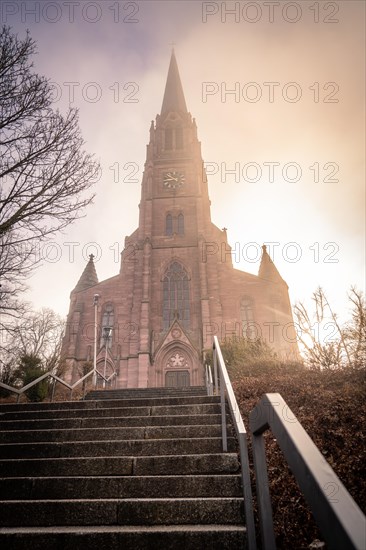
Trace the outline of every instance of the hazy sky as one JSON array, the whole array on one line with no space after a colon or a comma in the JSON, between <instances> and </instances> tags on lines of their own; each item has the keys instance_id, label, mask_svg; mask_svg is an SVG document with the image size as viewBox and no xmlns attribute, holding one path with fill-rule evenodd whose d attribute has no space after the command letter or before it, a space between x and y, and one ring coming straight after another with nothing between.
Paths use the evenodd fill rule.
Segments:
<instances>
[{"instance_id":1,"label":"hazy sky","mask_svg":"<svg viewBox=\"0 0 366 550\"><path fill-rule=\"evenodd\" d=\"M29 282L29 298L37 308L50 307L65 315L68 310L70 290L75 286L90 253L96 254L99 281L114 275L119 271L119 253L123 248L124 238L137 228L141 179L151 120L160 112L172 43L175 49L189 111L196 119L209 181L212 220L219 227L227 227L235 267L257 274L259 263L259 245L278 242L270 248L271 255L290 288L291 301L308 300L318 285L323 286L336 310L347 316L346 294L352 283L364 289L365 271L365 164L365 71L365 5L364 1L318 2L253 2L145 1L1 2L1 18L23 37L28 27L39 48L34 67L54 82L56 105L64 112L69 102L80 109L80 123L86 146L102 163L102 175L95 187L97 197L85 216L47 250L50 255Z\"/></svg>"}]
</instances>

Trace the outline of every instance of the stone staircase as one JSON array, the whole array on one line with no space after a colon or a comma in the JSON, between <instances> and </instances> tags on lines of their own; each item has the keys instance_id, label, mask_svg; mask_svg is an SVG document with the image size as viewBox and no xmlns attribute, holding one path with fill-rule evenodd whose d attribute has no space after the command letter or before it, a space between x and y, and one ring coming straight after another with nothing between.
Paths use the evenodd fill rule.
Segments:
<instances>
[{"instance_id":1,"label":"stone staircase","mask_svg":"<svg viewBox=\"0 0 366 550\"><path fill-rule=\"evenodd\" d=\"M0 405L0 549L5 550L87 550L192 549L233 550L246 547L246 534L240 472L236 441L229 426L229 452L222 453L219 397L207 397L203 388L159 389L113 390L91 392L84 401L74 402Z\"/></svg>"}]
</instances>

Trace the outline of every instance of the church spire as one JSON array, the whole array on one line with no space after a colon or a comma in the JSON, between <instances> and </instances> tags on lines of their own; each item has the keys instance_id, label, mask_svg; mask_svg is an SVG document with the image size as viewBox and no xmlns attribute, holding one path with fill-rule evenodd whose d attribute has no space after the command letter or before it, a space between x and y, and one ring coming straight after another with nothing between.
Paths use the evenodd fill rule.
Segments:
<instances>
[{"instance_id":1,"label":"church spire","mask_svg":"<svg viewBox=\"0 0 366 550\"><path fill-rule=\"evenodd\" d=\"M286 284L269 255L267 251L266 245L263 245L262 248L263 252L258 275L261 278L266 279L272 282L277 283L282 283Z\"/></svg>"},{"instance_id":2,"label":"church spire","mask_svg":"<svg viewBox=\"0 0 366 550\"><path fill-rule=\"evenodd\" d=\"M77 292L81 291L98 284L98 279L94 263L94 258L93 254L90 254L88 263L87 264L76 286L72 292Z\"/></svg>"},{"instance_id":3,"label":"church spire","mask_svg":"<svg viewBox=\"0 0 366 550\"><path fill-rule=\"evenodd\" d=\"M167 114L168 112L173 111L187 113L187 109L183 90L176 59L174 49L172 51L166 84L162 106L161 115Z\"/></svg>"}]
</instances>

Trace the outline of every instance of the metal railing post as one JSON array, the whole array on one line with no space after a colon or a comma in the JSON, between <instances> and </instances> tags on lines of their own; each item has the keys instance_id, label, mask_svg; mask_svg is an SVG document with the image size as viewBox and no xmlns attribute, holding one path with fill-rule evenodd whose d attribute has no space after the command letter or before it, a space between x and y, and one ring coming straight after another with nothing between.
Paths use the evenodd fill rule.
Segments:
<instances>
[{"instance_id":1,"label":"metal railing post","mask_svg":"<svg viewBox=\"0 0 366 550\"><path fill-rule=\"evenodd\" d=\"M253 507L253 501L251 485L250 472L248 457L248 446L246 433L240 433L238 437L240 453L241 471L242 483L244 496L248 542L248 546L251 550L256 548L256 540Z\"/></svg>"},{"instance_id":2,"label":"metal railing post","mask_svg":"<svg viewBox=\"0 0 366 550\"><path fill-rule=\"evenodd\" d=\"M223 451L227 452L226 402L226 397L228 404L232 421L235 429L239 444L242 481L247 534L247 546L249 550L253 550L257 549L256 540L251 486L246 431L230 380L220 348L217 336L214 336L213 349L214 365L216 365L215 377L217 381L217 370L220 384L216 381L217 386L219 385L220 389L221 412L222 426L222 437Z\"/></svg>"},{"instance_id":3,"label":"metal railing post","mask_svg":"<svg viewBox=\"0 0 366 550\"><path fill-rule=\"evenodd\" d=\"M52 386L51 401L52 403L54 399L55 389L57 381L55 379Z\"/></svg>"},{"instance_id":4,"label":"metal railing post","mask_svg":"<svg viewBox=\"0 0 366 550\"><path fill-rule=\"evenodd\" d=\"M97 349L97 310L98 306L99 294L95 294L94 297L94 343L93 372L93 385L94 389L96 389L97 377L96 367Z\"/></svg>"},{"instance_id":5,"label":"metal railing post","mask_svg":"<svg viewBox=\"0 0 366 550\"><path fill-rule=\"evenodd\" d=\"M221 364L219 367L220 380L219 378L220 384L220 390L221 412L222 434L222 443L223 451L227 453L227 437L226 414L225 391L225 382L224 384L221 368Z\"/></svg>"},{"instance_id":6,"label":"metal railing post","mask_svg":"<svg viewBox=\"0 0 366 550\"><path fill-rule=\"evenodd\" d=\"M214 394L217 395L218 393L218 377L217 360L217 356L216 349L214 346L213 351L213 357L214 375L214 381L215 387Z\"/></svg>"},{"instance_id":7,"label":"metal railing post","mask_svg":"<svg viewBox=\"0 0 366 550\"><path fill-rule=\"evenodd\" d=\"M261 539L263 549L268 550L276 550L276 545L273 525L272 510L269 487L265 451L265 446L262 434L260 435L253 435L252 441L253 447L253 457L256 476L256 488L258 503Z\"/></svg>"}]
</instances>

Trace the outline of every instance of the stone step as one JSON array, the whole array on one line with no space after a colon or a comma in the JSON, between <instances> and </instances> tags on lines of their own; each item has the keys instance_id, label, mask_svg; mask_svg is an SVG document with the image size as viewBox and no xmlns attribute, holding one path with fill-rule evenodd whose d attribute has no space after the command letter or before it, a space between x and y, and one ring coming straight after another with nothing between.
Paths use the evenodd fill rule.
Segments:
<instances>
[{"instance_id":1,"label":"stone step","mask_svg":"<svg viewBox=\"0 0 366 550\"><path fill-rule=\"evenodd\" d=\"M108 399L79 401L29 403L16 403L0 404L0 415L5 412L11 412L24 411L25 405L27 411L49 411L71 409L90 409L109 408L164 405L183 405L200 404L219 403L220 396L186 395L181 397L167 396L163 396L146 397L115 398L109 397Z\"/></svg>"},{"instance_id":2,"label":"stone step","mask_svg":"<svg viewBox=\"0 0 366 550\"><path fill-rule=\"evenodd\" d=\"M175 439L179 438L184 439L190 438L221 437L221 425L201 425L187 426L183 425L182 426L130 427L79 428L73 429L44 430L40 429L28 430L9 430L0 432L0 443L18 443L41 442L87 441L99 441L106 440L115 441L145 439ZM229 436L233 434L231 427L228 427L229 431Z\"/></svg>"},{"instance_id":3,"label":"stone step","mask_svg":"<svg viewBox=\"0 0 366 550\"><path fill-rule=\"evenodd\" d=\"M113 476L109 477L99 476L52 477L0 478L0 494L2 500L69 499L74 498L85 499L137 498L143 496L148 498L217 497L242 497L241 474L193 475L138 476Z\"/></svg>"},{"instance_id":4,"label":"stone step","mask_svg":"<svg viewBox=\"0 0 366 550\"><path fill-rule=\"evenodd\" d=\"M94 390L88 393L84 398L84 400L93 399L114 399L116 395L118 399L124 399L127 397L146 397L150 398L158 396L159 397L173 396L182 397L188 395L207 395L207 391L202 389L194 390L182 390L163 388L161 389L141 389L119 390Z\"/></svg>"},{"instance_id":5,"label":"stone step","mask_svg":"<svg viewBox=\"0 0 366 550\"><path fill-rule=\"evenodd\" d=\"M237 524L244 523L243 502L242 498L227 497L223 498L207 497L209 498L176 498L166 499L162 498L108 499L39 500L19 501L0 501L0 527L34 527L76 525L80 526L89 525L139 525L210 524L214 523Z\"/></svg>"},{"instance_id":6,"label":"stone step","mask_svg":"<svg viewBox=\"0 0 366 550\"><path fill-rule=\"evenodd\" d=\"M182 415L219 414L220 410L220 403L210 403L206 404L176 405L137 406L112 408L99 408L52 410L24 410L0 412L0 421L9 420L41 419L44 418L66 418L89 417L96 416L100 417L113 416L155 416Z\"/></svg>"},{"instance_id":7,"label":"stone step","mask_svg":"<svg viewBox=\"0 0 366 550\"><path fill-rule=\"evenodd\" d=\"M88 399L84 399L82 403L87 403L95 401L138 401L142 399L147 400L173 399L192 400L196 399L197 400L201 399L205 400L208 396L204 394L200 393L192 394L167 394L160 393L145 395L141 393L137 394L127 394L122 396L118 393L113 394L109 395L105 395L102 392L100 395L92 393Z\"/></svg>"},{"instance_id":8,"label":"stone step","mask_svg":"<svg viewBox=\"0 0 366 550\"><path fill-rule=\"evenodd\" d=\"M155 396L173 396L200 395L207 396L207 391L205 387L192 387L177 389L179 388L168 388L164 387L162 388L134 388L122 389L100 390L91 390L84 398L84 400L95 399L105 399L116 398L123 399L127 397L133 397L140 396L144 397Z\"/></svg>"},{"instance_id":9,"label":"stone step","mask_svg":"<svg viewBox=\"0 0 366 550\"><path fill-rule=\"evenodd\" d=\"M145 456L135 457L131 456L119 457L113 456L78 458L67 458L7 459L0 459L0 470L2 478L15 477L45 477L82 476L86 474L90 476L143 476L168 475L223 474L238 473L240 468L237 453L224 453L208 454L198 453L200 454Z\"/></svg>"},{"instance_id":10,"label":"stone step","mask_svg":"<svg viewBox=\"0 0 366 550\"><path fill-rule=\"evenodd\" d=\"M170 426L191 425L209 425L221 423L221 414L192 415L188 415L155 416L105 417L93 416L95 417L57 418L13 420L0 420L0 430L26 430L49 429L62 429L116 427Z\"/></svg>"},{"instance_id":11,"label":"stone step","mask_svg":"<svg viewBox=\"0 0 366 550\"><path fill-rule=\"evenodd\" d=\"M222 441L220 437L205 438L175 439L148 439L113 441L77 441L26 443L6 443L0 444L0 459L43 458L90 457L117 456L121 457L128 456L138 457L143 456L154 456L170 454L182 455L204 453L219 453L222 449ZM228 438L228 451L234 451L236 447L236 442L234 438Z\"/></svg>"},{"instance_id":12,"label":"stone step","mask_svg":"<svg viewBox=\"0 0 366 550\"><path fill-rule=\"evenodd\" d=\"M231 422L228 422L228 453L222 453L220 402L218 397L208 397L199 390L192 393L152 389L148 391L112 390L96 392L83 402L0 405L0 548L35 550L39 548L50 550L113 550L118 548L139 550L148 549L242 549L245 545L246 535L239 459Z\"/></svg>"},{"instance_id":13,"label":"stone step","mask_svg":"<svg viewBox=\"0 0 366 550\"><path fill-rule=\"evenodd\" d=\"M246 528L240 525L229 525L215 524L211 525L142 526L108 526L66 527L18 528L0 528L0 548L12 550L88 550L94 549L103 550L113 550L119 548L126 550L233 550L245 548Z\"/></svg>"}]
</instances>

